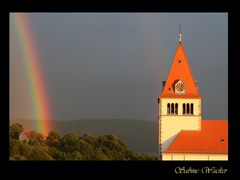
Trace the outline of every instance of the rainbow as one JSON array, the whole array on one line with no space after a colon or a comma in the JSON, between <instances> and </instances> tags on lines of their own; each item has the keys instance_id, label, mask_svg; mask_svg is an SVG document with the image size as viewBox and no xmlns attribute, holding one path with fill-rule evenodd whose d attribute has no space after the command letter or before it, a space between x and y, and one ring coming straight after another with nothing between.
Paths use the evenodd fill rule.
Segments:
<instances>
[{"instance_id":1,"label":"rainbow","mask_svg":"<svg viewBox=\"0 0 240 180\"><path fill-rule=\"evenodd\" d=\"M15 26L18 43L22 61L26 72L26 76L30 92L32 112L34 117L32 117L38 121L36 121L37 131L40 132L44 137L48 134L51 129L51 121L52 117L50 111L48 99L45 86L43 74L41 70L41 64L40 66L41 59L38 53L35 40L32 32L28 15L25 13L13 13L13 18Z\"/></svg>"}]
</instances>

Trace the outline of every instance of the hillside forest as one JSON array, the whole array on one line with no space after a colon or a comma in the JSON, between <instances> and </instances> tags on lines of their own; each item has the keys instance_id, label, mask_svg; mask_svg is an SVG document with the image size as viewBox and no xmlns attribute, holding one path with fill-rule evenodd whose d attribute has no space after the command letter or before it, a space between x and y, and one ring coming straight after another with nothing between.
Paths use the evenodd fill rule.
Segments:
<instances>
[{"instance_id":1,"label":"hillside forest","mask_svg":"<svg viewBox=\"0 0 240 180\"><path fill-rule=\"evenodd\" d=\"M9 126L9 142L10 160L157 160L157 157L151 154L147 153L143 153L135 152L129 149L124 141L114 135L106 135L96 136L90 133L86 133L81 137L75 134L70 132L65 135L61 137L58 132L52 131L46 136L48 137L43 137L40 132L34 131L26 131L23 126L19 123L15 123Z\"/></svg>"}]
</instances>

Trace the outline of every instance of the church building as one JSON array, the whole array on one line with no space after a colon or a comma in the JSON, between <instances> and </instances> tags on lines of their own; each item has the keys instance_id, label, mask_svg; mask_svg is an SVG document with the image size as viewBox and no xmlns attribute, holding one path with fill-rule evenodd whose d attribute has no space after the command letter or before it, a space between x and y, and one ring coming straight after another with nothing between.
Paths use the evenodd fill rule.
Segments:
<instances>
[{"instance_id":1,"label":"church building","mask_svg":"<svg viewBox=\"0 0 240 180\"><path fill-rule=\"evenodd\" d=\"M160 160L228 160L228 120L202 120L202 98L199 92L198 86L198 82L193 76L186 54L185 54L182 42L182 36L180 32L178 46L166 81L162 81L162 91L158 99L158 107L159 115L158 113L159 133L159 152Z\"/></svg>"}]
</instances>

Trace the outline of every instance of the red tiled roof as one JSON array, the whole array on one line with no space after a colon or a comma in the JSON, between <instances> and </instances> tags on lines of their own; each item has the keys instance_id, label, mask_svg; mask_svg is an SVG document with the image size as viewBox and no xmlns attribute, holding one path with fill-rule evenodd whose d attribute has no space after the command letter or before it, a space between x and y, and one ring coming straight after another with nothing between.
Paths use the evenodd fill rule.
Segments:
<instances>
[{"instance_id":1,"label":"red tiled roof","mask_svg":"<svg viewBox=\"0 0 240 180\"><path fill-rule=\"evenodd\" d=\"M168 148L165 152L166 153L189 153L206 154L204 153L211 154L211 153L218 154L227 154L228 152L228 121L226 120L202 120L202 124L201 131L191 131L185 130L180 132L173 142Z\"/></svg>"},{"instance_id":2,"label":"red tiled roof","mask_svg":"<svg viewBox=\"0 0 240 180\"><path fill-rule=\"evenodd\" d=\"M176 98L201 98L201 97L195 84L195 80L191 71L190 66L188 62L187 57L184 51L184 49L182 43L179 43L175 54L171 68L167 79L166 84L160 96L160 98L169 98L167 97ZM186 91L185 94L181 95L179 94L175 94L174 89L174 83L178 80L180 80L184 82ZM171 88L170 92L169 89L169 88ZM179 60L181 61L179 64Z\"/></svg>"}]
</instances>

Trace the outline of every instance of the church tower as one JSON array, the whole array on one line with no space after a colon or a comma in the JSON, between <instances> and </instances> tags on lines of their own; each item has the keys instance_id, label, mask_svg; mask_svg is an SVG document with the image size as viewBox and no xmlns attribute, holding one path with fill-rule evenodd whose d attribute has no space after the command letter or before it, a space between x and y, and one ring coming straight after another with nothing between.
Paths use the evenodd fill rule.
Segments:
<instances>
[{"instance_id":1,"label":"church tower","mask_svg":"<svg viewBox=\"0 0 240 180\"><path fill-rule=\"evenodd\" d=\"M166 81L163 81L162 86L162 92L158 99L158 107L159 115L158 113L159 133L159 151L160 159L162 159L162 155L180 132L183 130L194 130L201 131L201 97L199 93L198 88L197 82L194 78L190 68L186 54L185 54L182 42L182 35L180 32L179 36L179 40L175 55Z\"/></svg>"}]
</instances>

